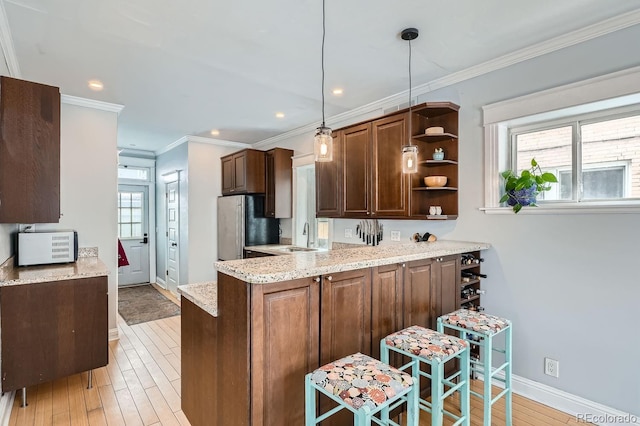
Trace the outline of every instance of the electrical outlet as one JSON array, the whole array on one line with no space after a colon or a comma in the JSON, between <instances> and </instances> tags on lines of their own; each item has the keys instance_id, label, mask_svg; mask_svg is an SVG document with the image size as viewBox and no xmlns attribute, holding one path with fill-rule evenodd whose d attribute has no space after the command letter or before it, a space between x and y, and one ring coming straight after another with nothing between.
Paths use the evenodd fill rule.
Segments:
<instances>
[{"instance_id":1,"label":"electrical outlet","mask_svg":"<svg viewBox=\"0 0 640 426\"><path fill-rule=\"evenodd\" d=\"M353 236L353 230L349 228L345 228L344 237L347 238L352 238Z\"/></svg>"},{"instance_id":2,"label":"electrical outlet","mask_svg":"<svg viewBox=\"0 0 640 426\"><path fill-rule=\"evenodd\" d=\"M391 235L390 237L391 241L400 241L401 236L401 232L396 230L397 231L391 231Z\"/></svg>"},{"instance_id":3,"label":"electrical outlet","mask_svg":"<svg viewBox=\"0 0 640 426\"><path fill-rule=\"evenodd\" d=\"M554 377L559 378L559 361L549 358L545 358L544 361L545 362L544 367L544 373L547 375Z\"/></svg>"}]
</instances>

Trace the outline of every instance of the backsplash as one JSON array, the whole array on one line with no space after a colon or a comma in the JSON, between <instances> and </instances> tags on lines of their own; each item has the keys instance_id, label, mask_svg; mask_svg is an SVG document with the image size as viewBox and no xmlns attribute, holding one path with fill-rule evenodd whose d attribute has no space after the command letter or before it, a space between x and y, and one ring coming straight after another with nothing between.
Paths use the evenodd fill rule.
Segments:
<instances>
[{"instance_id":1,"label":"backsplash","mask_svg":"<svg viewBox=\"0 0 640 426\"><path fill-rule=\"evenodd\" d=\"M79 258L86 257L98 257L98 247L82 247L78 249L78 256Z\"/></svg>"}]
</instances>

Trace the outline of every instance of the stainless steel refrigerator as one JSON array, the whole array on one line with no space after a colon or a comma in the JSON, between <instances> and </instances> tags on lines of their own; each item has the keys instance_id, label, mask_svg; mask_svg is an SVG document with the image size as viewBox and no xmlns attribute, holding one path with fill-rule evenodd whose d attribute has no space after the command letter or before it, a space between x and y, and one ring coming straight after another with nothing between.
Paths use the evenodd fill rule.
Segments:
<instances>
[{"instance_id":1,"label":"stainless steel refrigerator","mask_svg":"<svg viewBox=\"0 0 640 426\"><path fill-rule=\"evenodd\" d=\"M218 255L219 260L228 260L241 259L243 255L243 248L247 246L270 244L279 244L279 219L264 217L264 195L235 195L233 196L222 196L218 197L217 209Z\"/></svg>"}]
</instances>

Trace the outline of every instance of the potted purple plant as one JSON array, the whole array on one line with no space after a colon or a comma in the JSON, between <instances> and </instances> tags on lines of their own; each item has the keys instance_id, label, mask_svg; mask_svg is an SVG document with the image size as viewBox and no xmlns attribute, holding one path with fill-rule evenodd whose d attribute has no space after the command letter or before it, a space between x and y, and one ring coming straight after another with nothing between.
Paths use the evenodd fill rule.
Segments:
<instances>
[{"instance_id":1,"label":"potted purple plant","mask_svg":"<svg viewBox=\"0 0 640 426\"><path fill-rule=\"evenodd\" d=\"M547 172L543 172L533 157L531 163L531 168L523 171L519 176L511 170L500 173L505 180L504 188L505 192L500 201L502 203L506 202L510 206L512 206L514 212L517 213L521 210L523 206L536 206L537 196L540 192L551 190L551 183L557 183L557 178L553 173Z\"/></svg>"}]
</instances>

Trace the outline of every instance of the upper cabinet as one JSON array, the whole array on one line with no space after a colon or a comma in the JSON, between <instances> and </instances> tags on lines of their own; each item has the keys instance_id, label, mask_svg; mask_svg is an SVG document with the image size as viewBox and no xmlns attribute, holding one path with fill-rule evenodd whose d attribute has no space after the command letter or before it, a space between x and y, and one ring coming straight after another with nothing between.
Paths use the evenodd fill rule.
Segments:
<instances>
[{"instance_id":1,"label":"upper cabinet","mask_svg":"<svg viewBox=\"0 0 640 426\"><path fill-rule=\"evenodd\" d=\"M221 158L222 174L222 194L226 195L256 193L265 193L265 152L252 149L246 149Z\"/></svg>"},{"instance_id":2,"label":"upper cabinet","mask_svg":"<svg viewBox=\"0 0 640 426\"><path fill-rule=\"evenodd\" d=\"M382 218L397 219L456 219L458 214L458 106L447 102L422 104L412 108L411 114L408 109L380 118L334 131L334 160L329 163L316 163L316 217ZM402 174L402 147L408 144L409 134L412 139L411 143L418 146L419 173ZM426 187L424 177L437 175L448 177L445 187ZM440 206L442 214L438 216L430 215L429 210L431 206ZM433 154L440 147L444 153L444 159L434 159ZM442 127L442 131L434 132L435 128Z\"/></svg>"},{"instance_id":3,"label":"upper cabinet","mask_svg":"<svg viewBox=\"0 0 640 426\"><path fill-rule=\"evenodd\" d=\"M265 206L265 217L288 218L292 217L292 161L293 151L281 148L275 148L265 152L265 175L266 183Z\"/></svg>"},{"instance_id":4,"label":"upper cabinet","mask_svg":"<svg viewBox=\"0 0 640 426\"><path fill-rule=\"evenodd\" d=\"M2 76L0 80L0 223L58 223L60 216L60 95L59 88Z\"/></svg>"}]
</instances>

